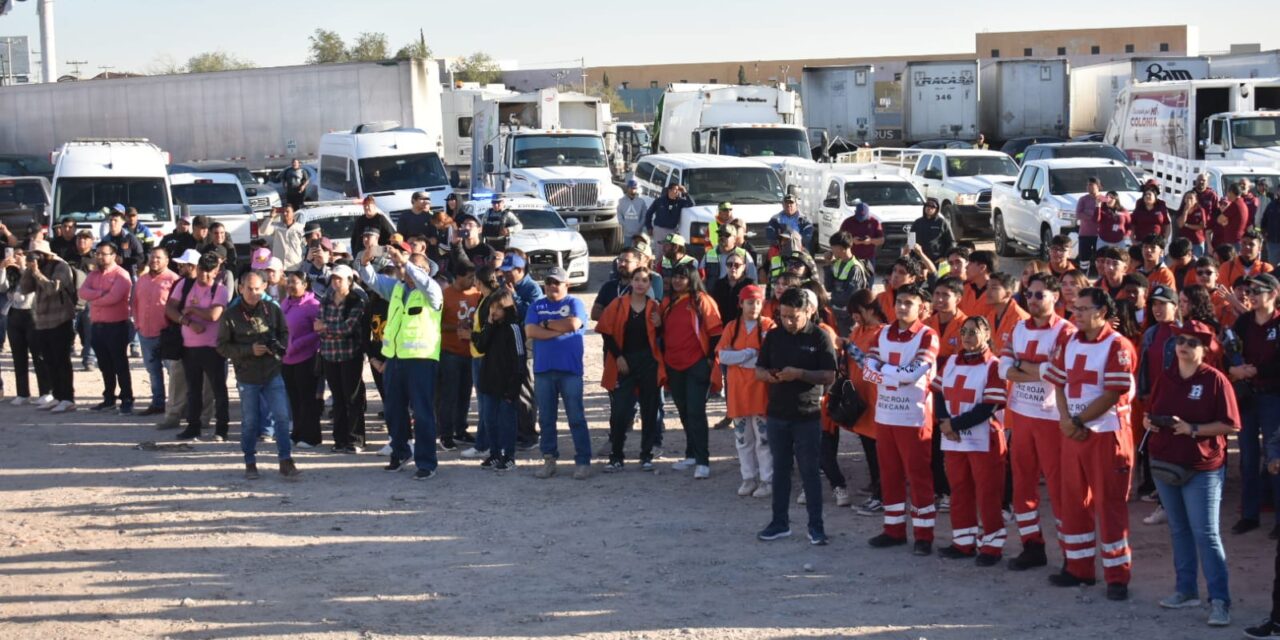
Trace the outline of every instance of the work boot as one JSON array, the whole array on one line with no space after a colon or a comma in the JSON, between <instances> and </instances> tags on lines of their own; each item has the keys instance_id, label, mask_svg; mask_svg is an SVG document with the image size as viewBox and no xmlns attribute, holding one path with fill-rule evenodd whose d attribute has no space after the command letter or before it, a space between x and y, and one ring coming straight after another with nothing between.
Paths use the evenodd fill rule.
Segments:
<instances>
[{"instance_id":1,"label":"work boot","mask_svg":"<svg viewBox=\"0 0 1280 640\"><path fill-rule=\"evenodd\" d=\"M296 466L292 459L286 459L279 462L279 470L281 475L287 479L293 479L299 476L301 472Z\"/></svg>"},{"instance_id":2,"label":"work boot","mask_svg":"<svg viewBox=\"0 0 1280 640\"><path fill-rule=\"evenodd\" d=\"M256 480L260 478L259 472L255 463L246 463L244 476L246 480Z\"/></svg>"},{"instance_id":3,"label":"work boot","mask_svg":"<svg viewBox=\"0 0 1280 640\"><path fill-rule=\"evenodd\" d=\"M1008 564L1009 570L1016 571L1024 571L1033 568L1047 566L1047 560L1044 543L1029 542L1024 545L1022 552L1016 557L1010 560Z\"/></svg>"},{"instance_id":4,"label":"work boot","mask_svg":"<svg viewBox=\"0 0 1280 640\"><path fill-rule=\"evenodd\" d=\"M550 455L543 455L543 466L535 472L535 478L542 479L547 479L556 475L556 468L557 462L555 457Z\"/></svg>"},{"instance_id":5,"label":"work boot","mask_svg":"<svg viewBox=\"0 0 1280 640\"><path fill-rule=\"evenodd\" d=\"M579 465L576 465L575 472L573 476L574 480L585 480L589 478L591 474L591 466L588 464L583 464Z\"/></svg>"}]
</instances>

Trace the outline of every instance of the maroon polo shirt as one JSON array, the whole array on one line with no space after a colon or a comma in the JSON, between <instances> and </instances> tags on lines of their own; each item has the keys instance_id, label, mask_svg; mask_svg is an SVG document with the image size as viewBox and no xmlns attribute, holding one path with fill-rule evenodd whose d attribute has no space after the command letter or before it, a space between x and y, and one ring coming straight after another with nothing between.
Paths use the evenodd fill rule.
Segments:
<instances>
[{"instance_id":1,"label":"maroon polo shirt","mask_svg":"<svg viewBox=\"0 0 1280 640\"><path fill-rule=\"evenodd\" d=\"M1190 378L1184 379L1176 365L1164 371L1160 380L1155 386L1147 412L1150 416L1175 416L1191 424L1224 423L1239 429L1241 423L1235 395L1231 384L1223 373L1204 364ZM1198 471L1216 470L1226 463L1227 436L1199 437L1175 434L1169 429L1161 429L1151 434L1148 445L1151 458L1180 465Z\"/></svg>"},{"instance_id":2,"label":"maroon polo shirt","mask_svg":"<svg viewBox=\"0 0 1280 640\"><path fill-rule=\"evenodd\" d=\"M884 234L881 223L872 216L868 215L864 221L858 221L854 215L845 219L839 230L850 233L855 239L862 238L883 238ZM877 246L855 244L852 248L852 253L861 260L870 260L875 258Z\"/></svg>"}]
</instances>

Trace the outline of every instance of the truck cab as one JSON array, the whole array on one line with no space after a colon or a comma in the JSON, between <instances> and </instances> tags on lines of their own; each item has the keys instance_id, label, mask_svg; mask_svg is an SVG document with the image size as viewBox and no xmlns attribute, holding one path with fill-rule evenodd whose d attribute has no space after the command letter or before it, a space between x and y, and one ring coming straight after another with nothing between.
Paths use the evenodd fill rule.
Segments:
<instances>
[{"instance_id":1,"label":"truck cab","mask_svg":"<svg viewBox=\"0 0 1280 640\"><path fill-rule=\"evenodd\" d=\"M993 184L1011 184L1018 173L1018 166L1008 155L998 151L967 149L938 149L921 151L910 173L910 178L925 198L933 197L939 201L942 215L950 221L957 236L980 231L985 235L989 222L983 205L990 201Z\"/></svg>"},{"instance_id":2,"label":"truck cab","mask_svg":"<svg viewBox=\"0 0 1280 640\"><path fill-rule=\"evenodd\" d=\"M1229 112L1212 115L1200 123L1199 142L1200 156L1206 160L1232 160L1244 163L1257 162L1273 163L1280 162L1280 111L1253 111L1249 112Z\"/></svg>"},{"instance_id":3,"label":"truck cab","mask_svg":"<svg viewBox=\"0 0 1280 640\"><path fill-rule=\"evenodd\" d=\"M119 204L138 209L139 221L158 235L173 232L175 215L170 192L170 183L167 167L169 155L144 138L84 138L65 143L53 155L54 166L52 220L73 219L78 227L98 234L100 225L108 219L104 212Z\"/></svg>"},{"instance_id":4,"label":"truck cab","mask_svg":"<svg viewBox=\"0 0 1280 640\"><path fill-rule=\"evenodd\" d=\"M1049 244L1054 235L1079 233L1076 212L1077 202L1086 194L1089 177L1099 178L1103 192L1116 191L1126 209L1132 210L1140 196L1140 182L1127 165L1119 161L1089 158L1026 161L1013 184L998 183L993 186L991 203L992 211L991 225L995 232L997 252L1004 257L1014 256L1017 248L1025 248L1043 259L1047 257Z\"/></svg>"},{"instance_id":5,"label":"truck cab","mask_svg":"<svg viewBox=\"0 0 1280 640\"><path fill-rule=\"evenodd\" d=\"M439 141L420 129L402 127L397 122L363 123L348 131L324 134L320 142L320 169L319 200L330 200L373 196L379 208L397 222L400 214L411 209L411 197L414 191L424 191L431 197L431 209L443 209L451 187L441 158Z\"/></svg>"},{"instance_id":6,"label":"truck cab","mask_svg":"<svg viewBox=\"0 0 1280 640\"><path fill-rule=\"evenodd\" d=\"M693 152L740 157L760 158L789 157L808 159L812 157L807 130L803 127L786 124L760 124L740 123L703 127L694 131L692 142Z\"/></svg>"}]
</instances>

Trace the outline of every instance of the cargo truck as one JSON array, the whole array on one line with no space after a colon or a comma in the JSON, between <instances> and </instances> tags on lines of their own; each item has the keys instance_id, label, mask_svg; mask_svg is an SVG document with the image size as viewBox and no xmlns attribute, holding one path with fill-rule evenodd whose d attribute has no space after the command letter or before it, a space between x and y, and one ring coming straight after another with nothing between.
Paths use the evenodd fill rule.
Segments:
<instances>
[{"instance_id":1,"label":"cargo truck","mask_svg":"<svg viewBox=\"0 0 1280 640\"><path fill-rule=\"evenodd\" d=\"M818 145L815 156L852 150L877 140L875 116L876 103L874 65L847 65L824 67L805 67L802 72L801 91L805 122L811 143ZM819 143L825 136L826 144Z\"/></svg>"},{"instance_id":2,"label":"cargo truck","mask_svg":"<svg viewBox=\"0 0 1280 640\"><path fill-rule=\"evenodd\" d=\"M937 139L975 140L979 131L979 102L978 65L976 61L929 61L908 63L903 78L904 124L904 139L908 143Z\"/></svg>"},{"instance_id":3,"label":"cargo truck","mask_svg":"<svg viewBox=\"0 0 1280 640\"><path fill-rule=\"evenodd\" d=\"M1015 138L1031 136L1065 136L1069 123L1069 63L1062 59L1046 60L1026 59L1022 60L999 60L982 67L980 74L981 106L981 130L991 141L1005 141Z\"/></svg>"},{"instance_id":4,"label":"cargo truck","mask_svg":"<svg viewBox=\"0 0 1280 640\"><path fill-rule=\"evenodd\" d=\"M654 133L655 153L704 153L742 157L812 157L799 94L783 86L749 86L672 84L664 94L659 104Z\"/></svg>"},{"instance_id":5,"label":"cargo truck","mask_svg":"<svg viewBox=\"0 0 1280 640\"><path fill-rule=\"evenodd\" d=\"M1272 50L1264 52L1218 55L1213 56L1209 62L1209 77L1216 78L1257 78L1280 77L1280 50Z\"/></svg>"},{"instance_id":6,"label":"cargo truck","mask_svg":"<svg viewBox=\"0 0 1280 640\"><path fill-rule=\"evenodd\" d=\"M1210 77L1210 62L1207 56L1185 57L1149 57L1101 63L1071 68L1070 81L1070 137L1082 136L1092 133L1105 132L1112 118L1121 90L1135 83L1206 79Z\"/></svg>"},{"instance_id":7,"label":"cargo truck","mask_svg":"<svg viewBox=\"0 0 1280 640\"><path fill-rule=\"evenodd\" d=\"M287 167L291 158L316 158L321 135L336 130L348 130L362 122L395 121L428 133L435 152L443 152L439 66L432 60L417 60L311 65L214 72L8 86L0 88L0 150L44 156L71 139L84 137L147 138L169 152L173 162L232 161L251 170Z\"/></svg>"}]
</instances>

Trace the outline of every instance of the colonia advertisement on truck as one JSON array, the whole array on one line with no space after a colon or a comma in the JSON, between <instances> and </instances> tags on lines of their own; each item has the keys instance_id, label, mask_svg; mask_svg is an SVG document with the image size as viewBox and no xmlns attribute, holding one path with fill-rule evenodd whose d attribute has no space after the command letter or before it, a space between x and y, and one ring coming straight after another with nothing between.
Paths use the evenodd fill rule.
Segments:
<instances>
[{"instance_id":1,"label":"colonia advertisement on truck","mask_svg":"<svg viewBox=\"0 0 1280 640\"><path fill-rule=\"evenodd\" d=\"M1118 111L1116 117L1128 119L1117 147L1125 149L1133 162L1146 163L1152 159L1151 152L1143 149L1162 149L1171 154L1186 157L1191 153L1191 132L1186 131L1184 123L1188 121L1189 93L1183 89L1164 92L1153 92L1143 93L1133 99L1133 103L1128 112Z\"/></svg>"}]
</instances>

